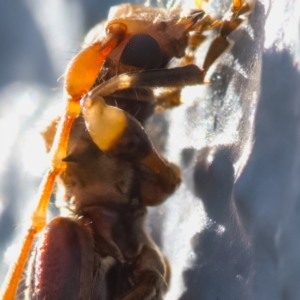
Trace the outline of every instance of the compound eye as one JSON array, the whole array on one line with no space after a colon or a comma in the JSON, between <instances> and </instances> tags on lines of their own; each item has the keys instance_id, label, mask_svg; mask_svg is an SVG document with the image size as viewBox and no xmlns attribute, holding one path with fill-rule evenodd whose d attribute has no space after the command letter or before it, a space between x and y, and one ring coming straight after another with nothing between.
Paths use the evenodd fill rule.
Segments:
<instances>
[{"instance_id":1,"label":"compound eye","mask_svg":"<svg viewBox=\"0 0 300 300\"><path fill-rule=\"evenodd\" d=\"M123 64L143 69L154 69L160 67L163 61L163 55L160 49L158 42L151 36L147 34L136 34L129 40L125 47L121 56L120 61Z\"/></svg>"}]
</instances>

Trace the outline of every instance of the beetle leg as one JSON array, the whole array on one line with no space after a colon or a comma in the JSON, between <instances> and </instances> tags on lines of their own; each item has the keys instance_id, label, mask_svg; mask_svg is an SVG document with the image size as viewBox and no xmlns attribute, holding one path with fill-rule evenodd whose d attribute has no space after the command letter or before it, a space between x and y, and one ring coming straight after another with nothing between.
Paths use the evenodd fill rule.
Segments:
<instances>
[{"instance_id":1,"label":"beetle leg","mask_svg":"<svg viewBox=\"0 0 300 300\"><path fill-rule=\"evenodd\" d=\"M125 300L133 300L140 299L159 300L163 299L164 292L167 290L169 281L167 282L169 274L168 266L166 266L164 260L157 252L157 251L150 246L144 245L133 267L134 268L133 275L133 280L134 286L130 292L125 296L120 299Z\"/></svg>"},{"instance_id":2,"label":"beetle leg","mask_svg":"<svg viewBox=\"0 0 300 300\"><path fill-rule=\"evenodd\" d=\"M156 107L161 108L168 108L176 106L180 104L180 88L187 86L201 84L203 83L205 72L200 69L195 65L185 65L185 66L168 69L149 70L141 72L132 72L123 74L116 76L94 88L89 94L90 97L103 96L109 95L119 90L138 87L152 88L161 87L166 87L167 89L161 91L159 95L156 98ZM143 95L139 95L139 101L150 101L147 93L144 99Z\"/></svg>"},{"instance_id":3,"label":"beetle leg","mask_svg":"<svg viewBox=\"0 0 300 300\"><path fill-rule=\"evenodd\" d=\"M173 68L169 69L160 69L150 70L139 72L131 72L118 75L110 79L96 87L89 93L89 97L91 98L99 96L103 97L111 94L119 90L131 88L141 87L145 88L150 87L150 88L163 87L177 87L183 87L191 85L195 85L203 83L205 73L195 65L185 65L187 66ZM147 101L147 99L140 99L144 101Z\"/></svg>"},{"instance_id":4,"label":"beetle leg","mask_svg":"<svg viewBox=\"0 0 300 300\"><path fill-rule=\"evenodd\" d=\"M195 63L195 56L196 52L199 47L207 38L207 37L203 32L205 31L212 30L221 25L222 23L223 22L217 19L216 20L216 16L210 14L206 14L200 19L191 27L188 39L188 43L185 55L180 61L180 65L184 65L191 64ZM202 5L200 2L198 7L201 9Z\"/></svg>"},{"instance_id":5,"label":"beetle leg","mask_svg":"<svg viewBox=\"0 0 300 300\"><path fill-rule=\"evenodd\" d=\"M223 54L230 44L227 38L229 34L233 32L244 20L240 16L251 11L253 6L252 2L248 1L244 3L242 0L233 0L232 2L231 13L229 17L222 21L219 32L214 39L211 44L206 55L203 65L203 69L207 72L208 70L218 57Z\"/></svg>"},{"instance_id":6,"label":"beetle leg","mask_svg":"<svg viewBox=\"0 0 300 300\"><path fill-rule=\"evenodd\" d=\"M0 293L0 299L5 300L10 300L14 299L22 272L28 257L35 235L46 225L46 213L48 204L57 175L63 172L66 167L66 163L62 160L67 156L67 147L71 128L74 121L80 112L80 99L82 95L88 92L97 78L99 71L106 58L109 54L120 42L123 39L126 26L120 23L116 23L107 29L108 33L108 37L102 41L99 41L84 49L71 61L67 69L65 84L66 100L66 105L64 113L60 120L54 142L50 152L51 165L42 182L39 188L37 203L36 207L33 212L30 225L22 244L20 254L8 274L5 282Z\"/></svg>"},{"instance_id":7,"label":"beetle leg","mask_svg":"<svg viewBox=\"0 0 300 300\"><path fill-rule=\"evenodd\" d=\"M113 236L113 227L116 221L116 215L112 213L110 214L105 214L107 212L96 206L90 206L82 210L82 213L90 219L91 219L93 229L98 235L101 239L105 240L105 244L106 252L117 261L124 264L125 261L122 253L115 242Z\"/></svg>"},{"instance_id":8,"label":"beetle leg","mask_svg":"<svg viewBox=\"0 0 300 300\"><path fill-rule=\"evenodd\" d=\"M41 299L46 300L85 299L89 298L92 290L94 259L94 243L92 233L87 224L90 221L83 218L76 221L69 218L57 217L50 222L44 230L36 248L34 259L29 278L29 288L27 292L27 298L31 300Z\"/></svg>"}]
</instances>

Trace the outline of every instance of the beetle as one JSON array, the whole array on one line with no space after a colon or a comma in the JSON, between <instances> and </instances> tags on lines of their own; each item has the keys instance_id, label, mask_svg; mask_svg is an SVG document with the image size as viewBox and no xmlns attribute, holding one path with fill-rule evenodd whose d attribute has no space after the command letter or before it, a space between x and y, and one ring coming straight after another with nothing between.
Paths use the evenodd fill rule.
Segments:
<instances>
[{"instance_id":1,"label":"beetle","mask_svg":"<svg viewBox=\"0 0 300 300\"><path fill-rule=\"evenodd\" d=\"M112 8L107 21L95 27L86 38L85 47L70 61L65 74L65 108L56 125L55 119L44 132L44 138L51 157L51 164L40 186L37 205L31 216L31 225L24 239L20 254L2 289L1 299L13 299L22 273L36 235L41 232L33 257L28 278L28 299L162 299L170 279L170 267L145 230L146 207L161 204L180 184L180 169L159 156L143 127L146 121L157 109L173 107L180 104L180 90L187 85L203 84L206 73L214 62L230 46L227 36L243 22L243 15L251 11L253 4L239 0L233 0L228 16L221 22L202 10L164 9L124 4ZM58 182L60 199L68 209L70 216L56 218L46 225L46 214L49 198L56 180ZM219 32L211 43L201 69L194 64L194 53L204 39L203 31L220 27ZM155 87L164 88L157 96L152 92Z\"/></svg>"}]
</instances>

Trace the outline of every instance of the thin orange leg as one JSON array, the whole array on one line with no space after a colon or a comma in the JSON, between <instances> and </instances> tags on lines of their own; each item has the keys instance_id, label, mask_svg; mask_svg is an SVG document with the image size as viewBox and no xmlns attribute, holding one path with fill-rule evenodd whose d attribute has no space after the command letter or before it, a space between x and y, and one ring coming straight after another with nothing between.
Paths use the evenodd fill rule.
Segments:
<instances>
[{"instance_id":1,"label":"thin orange leg","mask_svg":"<svg viewBox=\"0 0 300 300\"><path fill-rule=\"evenodd\" d=\"M37 225L33 223L28 230L25 237L24 236L23 242L20 253L16 261L9 272L5 283L3 287L4 289L1 295L1 300L10 300L14 299L16 291L18 287L19 281L30 251L35 235L39 231ZM55 180L57 173L53 171L48 171L48 172L40 186L39 197L40 197L39 206L36 211L40 209L40 213L42 216L43 205L44 207L46 202L48 204L48 197L50 197Z\"/></svg>"},{"instance_id":2,"label":"thin orange leg","mask_svg":"<svg viewBox=\"0 0 300 300\"><path fill-rule=\"evenodd\" d=\"M66 108L58 126L58 128L50 154L51 160L51 165L40 186L38 196L38 201L35 209L31 217L31 224L24 239L19 256L9 272L0 294L0 299L5 300L14 300L21 275L30 252L35 235L42 230L46 223L46 214L49 201L57 175L63 172L67 165L61 160L67 156L67 149L70 131L73 123L80 112L80 100L82 96L90 90L95 81L104 61L112 50L116 47L123 37L127 27L123 23L112 24L108 30L109 36L103 41L99 41L84 49L71 61L67 69L65 82L66 100Z\"/></svg>"}]
</instances>

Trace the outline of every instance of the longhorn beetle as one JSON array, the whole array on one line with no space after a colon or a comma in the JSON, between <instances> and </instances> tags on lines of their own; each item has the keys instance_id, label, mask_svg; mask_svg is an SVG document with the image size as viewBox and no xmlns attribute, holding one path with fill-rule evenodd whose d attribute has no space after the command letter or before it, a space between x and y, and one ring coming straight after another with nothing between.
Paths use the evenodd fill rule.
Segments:
<instances>
[{"instance_id":1,"label":"longhorn beetle","mask_svg":"<svg viewBox=\"0 0 300 300\"><path fill-rule=\"evenodd\" d=\"M170 267L146 232L144 226L146 207L160 204L177 188L181 181L179 169L158 155L143 127L148 117L152 115L157 107L170 108L180 103L180 90L187 85L203 84L205 75L213 63L230 46L227 36L243 22L243 15L251 11L252 3L239 0L233 0L227 17L220 21L205 12L200 8L192 10L155 8L125 4L111 8L107 21L96 26L88 35L84 47L70 62L65 73L64 97L65 108L58 120L53 121L44 132L44 138L51 157L50 166L39 188L37 204L31 216L31 224L23 241L19 257L11 269L2 288L1 299L8 300L14 299L22 273L36 235L40 233L28 275L27 299L162 299L167 289L170 277ZM46 213L49 200L55 181L59 185L61 199L69 209L70 217L57 217L46 225ZM194 64L194 53L204 39L204 32L218 27L219 31L210 46L201 69ZM163 88L157 96L153 92L155 87Z\"/></svg>"}]
</instances>

